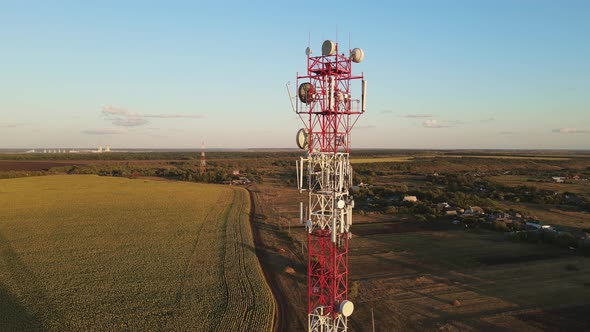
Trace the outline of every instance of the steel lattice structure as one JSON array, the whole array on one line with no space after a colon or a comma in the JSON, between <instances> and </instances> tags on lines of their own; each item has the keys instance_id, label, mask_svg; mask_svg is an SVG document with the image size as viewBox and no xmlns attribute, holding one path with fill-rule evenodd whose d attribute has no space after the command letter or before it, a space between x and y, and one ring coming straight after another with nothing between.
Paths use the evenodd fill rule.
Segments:
<instances>
[{"instance_id":1,"label":"steel lattice structure","mask_svg":"<svg viewBox=\"0 0 590 332\"><path fill-rule=\"evenodd\" d=\"M200 173L205 173L206 169L205 149L205 144L206 143L202 142L201 148L201 152L200 169Z\"/></svg>"},{"instance_id":2,"label":"steel lattice structure","mask_svg":"<svg viewBox=\"0 0 590 332\"><path fill-rule=\"evenodd\" d=\"M339 53L338 44L327 40L322 46L322 56L312 56L309 47L307 51L307 74L297 76L298 91L294 109L306 126L299 131L297 139L299 147L308 151L306 157L297 162L298 188L309 193L304 214L304 204L300 202L301 222L305 222L308 235L308 330L326 332L348 331L347 320L354 308L352 302L348 301L348 247L354 202L349 190L352 185L352 171L349 158L351 130L361 114L365 112L365 103L366 83L362 75L353 75L351 65L362 61L363 53L360 49L350 50L350 57ZM354 99L351 93L355 80L362 88L362 99Z\"/></svg>"}]
</instances>

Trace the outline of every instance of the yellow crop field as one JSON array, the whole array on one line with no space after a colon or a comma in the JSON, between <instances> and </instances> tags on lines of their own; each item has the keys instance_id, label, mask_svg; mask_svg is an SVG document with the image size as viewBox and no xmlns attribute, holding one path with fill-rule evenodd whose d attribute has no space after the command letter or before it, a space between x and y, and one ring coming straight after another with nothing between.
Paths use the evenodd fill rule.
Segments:
<instances>
[{"instance_id":1,"label":"yellow crop field","mask_svg":"<svg viewBox=\"0 0 590 332\"><path fill-rule=\"evenodd\" d=\"M255 253L249 218L250 203L245 189L225 186L91 176L73 176L69 175L0 180L0 330L29 330L74 331L90 330L111 331L127 330L140 331L166 330L187 331L268 331L272 329L275 306L271 291L265 281Z\"/></svg>"}]
</instances>

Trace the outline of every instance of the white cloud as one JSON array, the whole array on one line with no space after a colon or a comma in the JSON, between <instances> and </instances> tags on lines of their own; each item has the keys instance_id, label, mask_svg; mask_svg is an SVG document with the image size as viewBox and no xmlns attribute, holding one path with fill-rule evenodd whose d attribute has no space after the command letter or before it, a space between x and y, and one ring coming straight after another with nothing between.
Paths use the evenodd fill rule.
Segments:
<instances>
[{"instance_id":1,"label":"white cloud","mask_svg":"<svg viewBox=\"0 0 590 332\"><path fill-rule=\"evenodd\" d=\"M590 133L590 130L583 129L569 128L561 128L557 129L554 129L553 131L554 133L569 134L581 134Z\"/></svg>"},{"instance_id":2,"label":"white cloud","mask_svg":"<svg viewBox=\"0 0 590 332\"><path fill-rule=\"evenodd\" d=\"M116 126L128 127L132 127L144 125L149 123L149 121L143 118L141 115L134 112L131 112L122 108L109 106L107 107L103 107L102 112L106 119L112 121L112 124Z\"/></svg>"},{"instance_id":3,"label":"white cloud","mask_svg":"<svg viewBox=\"0 0 590 332\"><path fill-rule=\"evenodd\" d=\"M151 122L146 118L154 118L189 119L193 119L204 118L204 115L198 114L150 114L144 115L121 108L109 106L107 107L103 107L102 112L106 119L111 121L113 125L123 127L134 127L148 124Z\"/></svg>"},{"instance_id":4,"label":"white cloud","mask_svg":"<svg viewBox=\"0 0 590 332\"><path fill-rule=\"evenodd\" d=\"M23 126L26 124L22 123L4 122L0 122L0 128L13 128L21 126Z\"/></svg>"},{"instance_id":5,"label":"white cloud","mask_svg":"<svg viewBox=\"0 0 590 332\"><path fill-rule=\"evenodd\" d=\"M372 129L376 128L376 125L363 125L359 126L355 126L355 128L360 130L367 129Z\"/></svg>"},{"instance_id":6,"label":"white cloud","mask_svg":"<svg viewBox=\"0 0 590 332\"><path fill-rule=\"evenodd\" d=\"M492 117L489 118L481 120L482 123L487 123L495 121L496 120Z\"/></svg>"},{"instance_id":7,"label":"white cloud","mask_svg":"<svg viewBox=\"0 0 590 332\"><path fill-rule=\"evenodd\" d=\"M429 119L422 122L423 127L430 128L442 128L449 127L448 125L440 123L435 119Z\"/></svg>"},{"instance_id":8,"label":"white cloud","mask_svg":"<svg viewBox=\"0 0 590 332\"><path fill-rule=\"evenodd\" d=\"M205 118L205 116L200 114L157 114L153 115L145 115L142 117L149 118L181 118L194 119L198 119Z\"/></svg>"},{"instance_id":9,"label":"white cloud","mask_svg":"<svg viewBox=\"0 0 590 332\"><path fill-rule=\"evenodd\" d=\"M403 115L400 117L409 118L429 118L435 116L431 114L405 114L407 115Z\"/></svg>"},{"instance_id":10,"label":"white cloud","mask_svg":"<svg viewBox=\"0 0 590 332\"><path fill-rule=\"evenodd\" d=\"M144 125L149 123L149 121L143 118L139 117L135 117L131 118L118 118L112 119L112 124L116 126L128 127L132 127Z\"/></svg>"},{"instance_id":11,"label":"white cloud","mask_svg":"<svg viewBox=\"0 0 590 332\"><path fill-rule=\"evenodd\" d=\"M121 129L115 128L105 128L103 129L96 129L82 130L81 133L91 135L108 135L121 134L126 133L126 131Z\"/></svg>"}]
</instances>

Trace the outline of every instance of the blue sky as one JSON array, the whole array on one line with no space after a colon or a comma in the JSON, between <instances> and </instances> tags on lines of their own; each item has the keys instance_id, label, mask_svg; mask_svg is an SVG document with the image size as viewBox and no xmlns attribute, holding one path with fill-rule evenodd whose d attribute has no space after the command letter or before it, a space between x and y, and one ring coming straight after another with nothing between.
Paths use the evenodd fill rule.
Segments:
<instances>
[{"instance_id":1,"label":"blue sky","mask_svg":"<svg viewBox=\"0 0 590 332\"><path fill-rule=\"evenodd\" d=\"M295 147L295 132L301 125L291 111L284 83L295 80L296 73L305 71L305 50L311 33L311 47L318 52L324 39L337 39L345 47L362 47L366 60L355 68L368 80L367 113L361 117L352 137L352 148L503 148L590 149L590 1L448 1L362 2L323 2L293 1L268 4L262 1L235 2L221 1L198 4L191 2L108 1L96 2L70 1L0 1L0 148L41 147L87 147L109 144L113 147L178 148L198 147L203 139L209 147L230 148L270 147Z\"/></svg>"}]
</instances>

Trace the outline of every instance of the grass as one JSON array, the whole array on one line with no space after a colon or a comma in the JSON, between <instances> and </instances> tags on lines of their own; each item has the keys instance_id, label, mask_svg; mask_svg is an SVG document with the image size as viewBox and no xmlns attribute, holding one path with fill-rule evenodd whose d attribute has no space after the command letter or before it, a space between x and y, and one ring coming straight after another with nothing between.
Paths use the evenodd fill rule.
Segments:
<instances>
[{"instance_id":1,"label":"grass","mask_svg":"<svg viewBox=\"0 0 590 332\"><path fill-rule=\"evenodd\" d=\"M246 190L231 187L177 182L151 181L91 176L48 176L0 181L0 326L6 330L195 330L199 331L252 329L263 332L271 329L275 310L271 292L264 279L254 250L248 215L250 205Z\"/></svg>"},{"instance_id":2,"label":"grass","mask_svg":"<svg viewBox=\"0 0 590 332\"><path fill-rule=\"evenodd\" d=\"M581 229L590 228L590 213L583 211L565 211L554 205L549 205L526 203L517 203L505 201L498 201L499 206L505 209L510 209L510 208L523 211L526 211L536 217L545 224L552 225L556 225Z\"/></svg>"},{"instance_id":3,"label":"grass","mask_svg":"<svg viewBox=\"0 0 590 332\"><path fill-rule=\"evenodd\" d=\"M564 161L572 159L567 157L561 157L539 156L523 156L525 155L520 156L516 155L512 156L494 155L453 155L447 154L449 155L438 155L435 157L450 158L472 158L495 159L502 159L525 160L532 160L555 161Z\"/></svg>"},{"instance_id":4,"label":"grass","mask_svg":"<svg viewBox=\"0 0 590 332\"><path fill-rule=\"evenodd\" d=\"M354 158L350 160L351 165L352 164L374 163L396 162L407 162L415 159L413 158L415 157L404 156L402 157L386 157L364 158Z\"/></svg>"},{"instance_id":5,"label":"grass","mask_svg":"<svg viewBox=\"0 0 590 332\"><path fill-rule=\"evenodd\" d=\"M568 192L584 194L590 192L590 181L575 181L572 183L554 183L549 176L544 178L540 177L516 175L502 175L500 176L494 176L488 177L488 179L510 187L525 186L535 187L539 189L560 192Z\"/></svg>"},{"instance_id":6,"label":"grass","mask_svg":"<svg viewBox=\"0 0 590 332\"><path fill-rule=\"evenodd\" d=\"M516 319L522 310L534 312L559 308L578 308L585 305L590 298L590 288L585 285L590 269L590 259L550 245L506 241L503 234L487 231L465 231L457 230L392 233L353 237L350 249L350 279L360 281L359 292L352 321L354 330L363 330L371 321L371 307L376 320L384 331L407 330L434 331L447 321L458 330L504 330L503 324L508 324L508 330L534 330L535 326L543 331L547 326L530 324ZM588 325L587 320L580 316L574 322L559 322L557 330L567 330L576 324ZM357 230L373 226L356 224L353 228Z\"/></svg>"}]
</instances>

